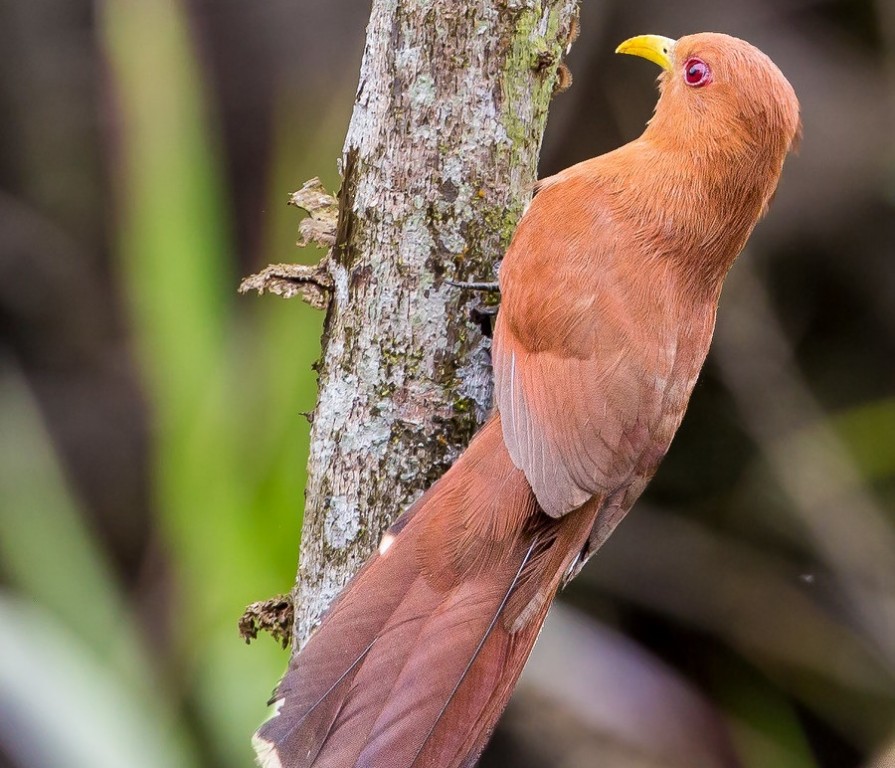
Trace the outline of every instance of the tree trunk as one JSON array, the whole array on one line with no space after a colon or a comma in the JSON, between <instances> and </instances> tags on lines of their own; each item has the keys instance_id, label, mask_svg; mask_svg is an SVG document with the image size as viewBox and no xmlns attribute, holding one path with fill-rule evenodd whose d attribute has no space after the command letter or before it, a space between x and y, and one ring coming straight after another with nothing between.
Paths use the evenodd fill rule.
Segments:
<instances>
[{"instance_id":1,"label":"tree trunk","mask_svg":"<svg viewBox=\"0 0 895 768\"><path fill-rule=\"evenodd\" d=\"M548 107L557 79L560 60L575 33L578 0L373 0L355 106L344 147L336 245L326 263L332 286L324 332L318 400L312 427L305 516L295 598L294 649L300 648L330 602L376 546L385 527L449 467L489 411L492 392L487 319L482 320L481 307L493 299L452 282L490 280L532 191Z\"/></svg>"}]
</instances>

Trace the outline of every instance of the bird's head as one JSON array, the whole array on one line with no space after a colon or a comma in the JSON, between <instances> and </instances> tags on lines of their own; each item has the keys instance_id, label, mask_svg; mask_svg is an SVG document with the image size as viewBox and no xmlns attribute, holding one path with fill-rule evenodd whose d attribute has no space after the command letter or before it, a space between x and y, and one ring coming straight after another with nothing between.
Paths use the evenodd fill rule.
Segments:
<instances>
[{"instance_id":1,"label":"bird's head","mask_svg":"<svg viewBox=\"0 0 895 768\"><path fill-rule=\"evenodd\" d=\"M775 64L765 54L745 41L724 34L701 33L674 40L656 35L644 35L628 39L617 48L617 52L641 56L663 67L660 82L661 96L645 136L670 148L688 149L697 153L717 151L739 152L748 146L781 161L797 141L800 133L799 104L792 87Z\"/></svg>"}]
</instances>

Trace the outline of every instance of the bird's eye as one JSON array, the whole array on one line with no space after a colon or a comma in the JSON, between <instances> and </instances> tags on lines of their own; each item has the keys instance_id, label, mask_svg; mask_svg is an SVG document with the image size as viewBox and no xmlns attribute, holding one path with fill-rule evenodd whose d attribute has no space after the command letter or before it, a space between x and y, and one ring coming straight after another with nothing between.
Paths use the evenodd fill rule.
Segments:
<instances>
[{"instance_id":1,"label":"bird's eye","mask_svg":"<svg viewBox=\"0 0 895 768\"><path fill-rule=\"evenodd\" d=\"M686 83L691 86L696 87L702 86L709 82L711 75L710 69L706 63L700 59L696 58L691 58L686 63L684 67L684 74Z\"/></svg>"}]
</instances>

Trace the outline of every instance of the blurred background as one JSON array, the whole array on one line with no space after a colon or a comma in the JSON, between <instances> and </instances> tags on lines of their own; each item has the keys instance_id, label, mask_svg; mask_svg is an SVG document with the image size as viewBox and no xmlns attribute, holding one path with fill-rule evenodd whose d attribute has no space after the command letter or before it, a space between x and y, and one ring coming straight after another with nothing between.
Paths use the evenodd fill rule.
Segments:
<instances>
[{"instance_id":1,"label":"blurred background","mask_svg":"<svg viewBox=\"0 0 895 768\"><path fill-rule=\"evenodd\" d=\"M301 414L313 407L322 315L297 302L235 294L239 278L269 263L320 257L294 248L299 212L285 206L287 195L315 174L336 190L336 165L353 103L369 5L363 0L267 0L1 0L0 25L0 765L21 768L234 768L253 764L248 740L288 654L266 636L246 648L235 626L245 604L288 590L295 575L309 425ZM712 355L672 451L640 505L562 598L482 765L626 768L882 768L895 765L895 5L891 0L588 0L582 9L582 33L569 58L576 84L553 103L542 158L542 176L637 136L655 104L654 69L611 51L631 34L723 31L748 39L769 53L791 80L802 101L805 133L800 155L789 161L775 205L731 275Z\"/></svg>"}]
</instances>

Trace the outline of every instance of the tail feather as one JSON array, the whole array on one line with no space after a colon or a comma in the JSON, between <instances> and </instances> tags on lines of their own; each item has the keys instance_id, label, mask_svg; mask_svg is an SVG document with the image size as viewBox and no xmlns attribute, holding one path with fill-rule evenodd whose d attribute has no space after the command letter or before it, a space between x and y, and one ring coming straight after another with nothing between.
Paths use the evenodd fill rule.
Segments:
<instances>
[{"instance_id":1,"label":"tail feather","mask_svg":"<svg viewBox=\"0 0 895 768\"><path fill-rule=\"evenodd\" d=\"M519 676L531 652L539 634L549 607L549 603L543 606L541 615L535 618L529 625L513 634L507 632L506 667L517 671L516 675L504 675L494 686L487 690L488 698L477 720L457 742L452 755L443 764L466 768L473 766L490 738L515 686ZM429 765L439 765L443 763L434 761Z\"/></svg>"},{"instance_id":2,"label":"tail feather","mask_svg":"<svg viewBox=\"0 0 895 768\"><path fill-rule=\"evenodd\" d=\"M327 615L323 624L302 649L302 664L293 666L278 687L274 699L288 698L294 711L311 714L329 694L329 688L345 675L353 676L377 636L405 600L407 595L382 582L381 571L373 560L352 583L354 588L343 593ZM415 563L412 556L397 550L389 563L391 576L397 584L412 584L416 575ZM333 643L331 638L338 638L338 643Z\"/></svg>"},{"instance_id":3,"label":"tail feather","mask_svg":"<svg viewBox=\"0 0 895 768\"><path fill-rule=\"evenodd\" d=\"M345 590L301 652L294 658L274 697L282 702L278 711L256 734L259 758L264 768L458 768L472 765L493 730L537 637L549 605L572 558L585 542L595 514L586 508L557 521L540 512L522 473L512 465L502 441L499 419L495 418L480 432L467 452L394 529L394 541L384 553L375 555Z\"/></svg>"},{"instance_id":4,"label":"tail feather","mask_svg":"<svg viewBox=\"0 0 895 768\"><path fill-rule=\"evenodd\" d=\"M406 600L392 617L387 626L377 638L353 682L330 732L332 737L327 740L324 760L318 765L339 768L355 765L375 729L375 724L381 716L383 700L396 685L408 661L406 655L419 646L428 614L435 602L440 599L423 579L418 579L408 590ZM365 695L373 692L377 695Z\"/></svg>"},{"instance_id":5,"label":"tail feather","mask_svg":"<svg viewBox=\"0 0 895 768\"><path fill-rule=\"evenodd\" d=\"M443 763L427 759L426 755L439 747L444 740L439 726L449 721L448 711L464 705L472 712L482 708L475 698L494 686L487 684L500 673L499 654L488 657L482 653L494 629L505 594L498 594L493 584L467 582L457 589L447 602L428 620L419 645L407 659L399 679L390 691L359 761L360 765L376 765L376 755L388 754L396 766L438 765Z\"/></svg>"}]
</instances>

